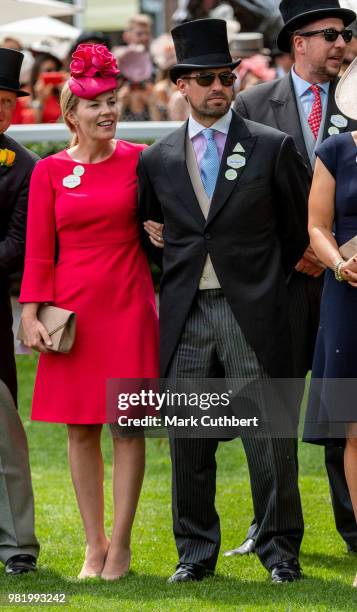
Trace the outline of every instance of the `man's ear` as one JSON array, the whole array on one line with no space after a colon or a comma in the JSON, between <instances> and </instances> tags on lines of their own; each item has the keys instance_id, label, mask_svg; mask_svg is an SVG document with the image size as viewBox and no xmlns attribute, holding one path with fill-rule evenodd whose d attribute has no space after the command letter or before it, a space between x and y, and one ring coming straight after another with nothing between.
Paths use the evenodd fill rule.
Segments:
<instances>
[{"instance_id":1,"label":"man's ear","mask_svg":"<svg viewBox=\"0 0 357 612\"><path fill-rule=\"evenodd\" d=\"M182 95L186 98L186 94L187 82L183 79L179 78L176 84L178 89Z\"/></svg>"},{"instance_id":2,"label":"man's ear","mask_svg":"<svg viewBox=\"0 0 357 612\"><path fill-rule=\"evenodd\" d=\"M301 55L305 55L306 45L306 40L301 36L297 35L293 38L292 47L295 57L297 53Z\"/></svg>"}]
</instances>

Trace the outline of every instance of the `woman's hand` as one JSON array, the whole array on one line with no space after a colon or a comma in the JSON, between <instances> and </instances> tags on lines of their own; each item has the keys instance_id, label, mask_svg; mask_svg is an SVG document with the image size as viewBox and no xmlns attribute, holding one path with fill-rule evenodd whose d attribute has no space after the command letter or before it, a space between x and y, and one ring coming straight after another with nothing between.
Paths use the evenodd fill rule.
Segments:
<instances>
[{"instance_id":1,"label":"woman's hand","mask_svg":"<svg viewBox=\"0 0 357 612\"><path fill-rule=\"evenodd\" d=\"M345 262L341 266L340 271L342 278L348 282L352 287L357 287L357 253L351 258Z\"/></svg>"},{"instance_id":2,"label":"woman's hand","mask_svg":"<svg viewBox=\"0 0 357 612\"><path fill-rule=\"evenodd\" d=\"M149 236L149 238L153 245L159 248L164 248L163 231L164 225L160 223L150 220L144 222L144 228Z\"/></svg>"},{"instance_id":3,"label":"woman's hand","mask_svg":"<svg viewBox=\"0 0 357 612\"><path fill-rule=\"evenodd\" d=\"M35 310L32 304L24 304L21 320L23 329L24 341L25 346L43 353L48 353L52 344L52 342L47 330L43 324L37 319L37 307Z\"/></svg>"}]
</instances>

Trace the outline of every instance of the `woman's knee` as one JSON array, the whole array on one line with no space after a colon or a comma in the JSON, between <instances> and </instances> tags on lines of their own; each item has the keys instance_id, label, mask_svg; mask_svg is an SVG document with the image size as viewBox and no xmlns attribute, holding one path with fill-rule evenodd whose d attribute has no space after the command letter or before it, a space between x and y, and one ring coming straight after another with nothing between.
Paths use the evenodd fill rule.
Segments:
<instances>
[{"instance_id":1,"label":"woman's knee","mask_svg":"<svg viewBox=\"0 0 357 612\"><path fill-rule=\"evenodd\" d=\"M68 439L70 444L92 444L100 440L101 431L102 427L97 425L67 425L68 433Z\"/></svg>"},{"instance_id":2,"label":"woman's knee","mask_svg":"<svg viewBox=\"0 0 357 612\"><path fill-rule=\"evenodd\" d=\"M132 449L140 449L145 447L145 435L135 436L126 436L120 435L122 436L113 436L114 443L118 448L131 450Z\"/></svg>"}]
</instances>

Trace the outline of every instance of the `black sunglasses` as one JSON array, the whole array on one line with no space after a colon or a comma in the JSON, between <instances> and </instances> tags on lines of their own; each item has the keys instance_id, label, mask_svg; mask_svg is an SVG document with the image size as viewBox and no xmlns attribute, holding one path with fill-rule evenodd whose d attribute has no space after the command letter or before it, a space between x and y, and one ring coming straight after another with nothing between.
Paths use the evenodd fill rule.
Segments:
<instances>
[{"instance_id":1,"label":"black sunglasses","mask_svg":"<svg viewBox=\"0 0 357 612\"><path fill-rule=\"evenodd\" d=\"M215 80L216 76L218 77L220 81L223 86L232 86L234 83L237 77L233 72L223 72L218 74L212 73L200 73L196 75L189 76L185 76L185 75L180 78L185 79L195 79L198 85L205 87L212 85Z\"/></svg>"},{"instance_id":2,"label":"black sunglasses","mask_svg":"<svg viewBox=\"0 0 357 612\"><path fill-rule=\"evenodd\" d=\"M341 35L345 43L351 42L353 34L352 30L346 29L339 31L334 28L329 28L325 29L317 30L303 32L299 31L295 32L295 34L300 36L307 37L313 36L319 34L324 34L324 39L328 42L334 42L338 39L339 35Z\"/></svg>"}]
</instances>

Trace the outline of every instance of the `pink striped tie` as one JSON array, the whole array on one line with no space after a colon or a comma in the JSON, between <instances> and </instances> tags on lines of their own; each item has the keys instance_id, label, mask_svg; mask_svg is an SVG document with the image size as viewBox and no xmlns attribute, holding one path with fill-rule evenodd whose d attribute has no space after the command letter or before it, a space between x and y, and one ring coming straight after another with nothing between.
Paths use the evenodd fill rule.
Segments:
<instances>
[{"instance_id":1,"label":"pink striped tie","mask_svg":"<svg viewBox=\"0 0 357 612\"><path fill-rule=\"evenodd\" d=\"M320 92L320 87L317 85L311 85L310 89L314 95L314 100L312 108L310 114L308 118L308 122L312 132L315 139L316 140L318 136L322 118L322 106Z\"/></svg>"}]
</instances>

